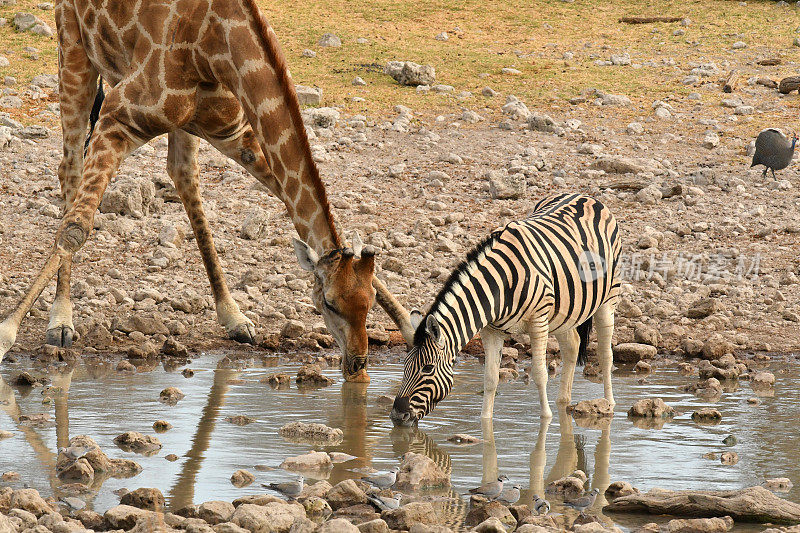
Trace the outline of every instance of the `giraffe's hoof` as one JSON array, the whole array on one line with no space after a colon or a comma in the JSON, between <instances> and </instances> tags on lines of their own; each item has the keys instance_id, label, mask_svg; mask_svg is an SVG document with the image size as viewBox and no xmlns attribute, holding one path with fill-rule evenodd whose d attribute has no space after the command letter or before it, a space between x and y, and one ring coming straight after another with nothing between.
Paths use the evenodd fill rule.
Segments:
<instances>
[{"instance_id":1,"label":"giraffe's hoof","mask_svg":"<svg viewBox=\"0 0 800 533\"><path fill-rule=\"evenodd\" d=\"M63 348L68 348L72 346L75 334L74 335L74 330L71 326L63 325L46 330L46 344Z\"/></svg>"},{"instance_id":2,"label":"giraffe's hoof","mask_svg":"<svg viewBox=\"0 0 800 533\"><path fill-rule=\"evenodd\" d=\"M239 343L252 344L256 344L255 326L249 319L245 318L245 321L240 323L235 326L228 329L227 332L229 338Z\"/></svg>"}]
</instances>

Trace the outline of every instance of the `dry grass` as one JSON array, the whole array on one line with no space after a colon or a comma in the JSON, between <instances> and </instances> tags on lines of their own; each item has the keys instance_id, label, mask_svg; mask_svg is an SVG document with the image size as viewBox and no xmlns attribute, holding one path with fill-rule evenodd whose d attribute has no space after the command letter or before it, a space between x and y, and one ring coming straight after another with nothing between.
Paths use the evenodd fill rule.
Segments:
<instances>
[{"instance_id":1,"label":"dry grass","mask_svg":"<svg viewBox=\"0 0 800 533\"><path fill-rule=\"evenodd\" d=\"M692 89L678 83L688 70L688 61L712 60L721 65L726 61L751 63L759 57L794 56L792 42L800 22L798 8L777 6L774 1L749 1L745 7L733 0L649 1L576 0L573 4L555 0L506 0L498 3L481 0L299 0L280 2L258 0L282 41L297 83L322 86L326 104L346 105L351 112L385 113L398 103L433 110L451 108L455 96L419 95L411 88L400 87L380 70L388 60L411 60L436 66L439 82L455 86L456 92L471 91L476 95L463 101L464 107L480 108L490 104L479 93L486 84L503 93L516 95L532 105L550 107L590 86L644 101L687 93ZM55 40L16 32L9 24L0 29L0 53L10 58L12 66L0 70L0 76L13 75L23 84L36 74L56 72ZM629 52L635 63L671 57L678 61L672 75L665 75L665 68L600 67L593 64L596 59L606 59L614 52ZM623 15L681 15L693 20L683 36L672 36L679 24L626 25L616 21ZM18 0L18 5L0 7L0 16L11 20L17 11L31 11L53 25L52 12L36 9L37 0ZM337 49L319 49L317 41L327 30L341 36L344 45ZM779 67L758 67L758 71L775 78L797 73ZM33 62L22 49L31 45L40 50L39 59ZM524 73L518 76L500 75L502 67L515 67ZM748 49L733 52L729 46L738 39L748 43ZM354 76L362 76L369 84L365 87L351 86ZM319 52L315 58L303 58L300 53L307 47ZM448 31L450 39L444 42L433 39L440 31ZM364 96L366 103L349 102L351 96ZM573 60L562 59L566 50L574 53ZM359 36L370 40L367 44L355 43ZM35 105L23 111L29 115L38 109Z\"/></svg>"}]
</instances>

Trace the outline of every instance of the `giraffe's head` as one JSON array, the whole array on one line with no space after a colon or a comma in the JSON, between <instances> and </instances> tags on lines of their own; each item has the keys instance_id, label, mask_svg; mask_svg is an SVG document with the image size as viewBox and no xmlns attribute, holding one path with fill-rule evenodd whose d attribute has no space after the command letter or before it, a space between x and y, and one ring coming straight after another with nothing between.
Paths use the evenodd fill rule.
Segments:
<instances>
[{"instance_id":1,"label":"giraffe's head","mask_svg":"<svg viewBox=\"0 0 800 533\"><path fill-rule=\"evenodd\" d=\"M302 268L314 274L314 283L312 299L317 309L322 315L328 329L336 340L343 354L342 365L343 375L347 381L369 382L367 371L368 337L366 330L366 321L367 315L375 300L376 291L373 287L373 279L375 267L375 252L373 248L364 245L357 233L353 240L353 247L329 251L320 257L313 248L304 242L297 239L293 240L296 255Z\"/></svg>"}]
</instances>

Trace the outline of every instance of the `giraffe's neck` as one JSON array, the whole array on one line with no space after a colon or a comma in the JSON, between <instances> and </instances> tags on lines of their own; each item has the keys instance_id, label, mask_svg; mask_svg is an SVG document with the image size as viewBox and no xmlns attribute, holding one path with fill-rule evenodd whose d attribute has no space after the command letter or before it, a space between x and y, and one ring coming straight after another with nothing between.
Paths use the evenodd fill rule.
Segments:
<instances>
[{"instance_id":1,"label":"giraffe's neck","mask_svg":"<svg viewBox=\"0 0 800 533\"><path fill-rule=\"evenodd\" d=\"M276 37L252 0L237 0L244 20L240 23L232 23L230 18L219 19L214 31L225 33L217 51L208 57L208 63L216 78L222 81L239 99L280 189L280 195L300 237L320 253L341 247L341 240L335 226L325 188L312 156L293 82ZM217 59L221 54L225 59Z\"/></svg>"}]
</instances>

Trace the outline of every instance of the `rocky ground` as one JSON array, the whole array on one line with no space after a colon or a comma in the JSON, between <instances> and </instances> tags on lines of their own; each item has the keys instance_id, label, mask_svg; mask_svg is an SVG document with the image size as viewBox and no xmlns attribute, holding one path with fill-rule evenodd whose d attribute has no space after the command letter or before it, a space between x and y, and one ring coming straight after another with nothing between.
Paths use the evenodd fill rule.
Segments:
<instances>
[{"instance_id":1,"label":"rocky ground","mask_svg":"<svg viewBox=\"0 0 800 533\"><path fill-rule=\"evenodd\" d=\"M590 90L544 114L507 95L452 98L452 113L436 115L399 106L393 117L364 117L325 107L305 111L315 156L323 172L339 227L344 232L356 230L380 250L378 274L407 306L425 308L456 263L488 232L510 220L524 217L538 199L557 192L576 191L594 195L608 205L621 224L624 247L624 297L618 313L615 343L638 342L664 351L698 353L705 342L728 343L735 350L789 352L797 349L800 327L797 272L798 196L794 167L779 173L778 180L762 179L758 169L748 170L747 146L757 132L749 123L755 116L777 125L787 124L798 95L783 96L753 81L731 96L721 92L715 76L698 77L696 94L635 109L627 97ZM73 290L79 351L159 350L168 336L193 349L238 349L217 326L204 270L184 213L165 171L166 139L160 137L128 158L103 200L91 240L76 256ZM206 145L201 151L205 205L233 294L269 346L277 346L280 331L291 340L284 348L316 349L332 344L309 298L310 278L299 268L289 242L294 233L282 204L231 162ZM41 266L59 222L61 203L56 175L61 142L50 115L44 126L24 127L8 115L0 115L9 141L0 150L3 177L0 199L0 312L8 312ZM45 291L21 329L15 352L30 352L40 347L54 288ZM375 342L385 342L390 320L377 309L368 322ZM53 77L41 76L32 86L53 98ZM685 71L721 72L717 66L689 63Z\"/></svg>"}]
</instances>

